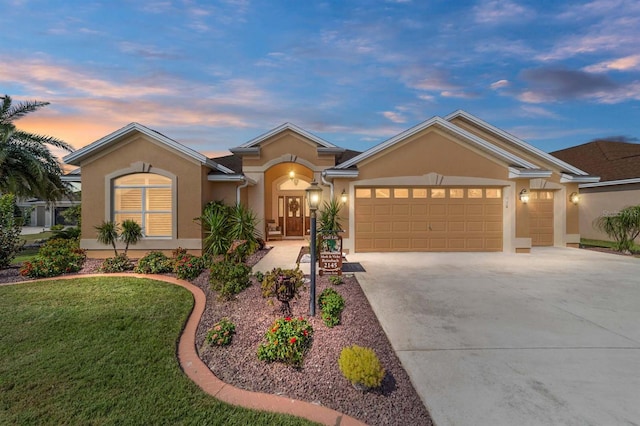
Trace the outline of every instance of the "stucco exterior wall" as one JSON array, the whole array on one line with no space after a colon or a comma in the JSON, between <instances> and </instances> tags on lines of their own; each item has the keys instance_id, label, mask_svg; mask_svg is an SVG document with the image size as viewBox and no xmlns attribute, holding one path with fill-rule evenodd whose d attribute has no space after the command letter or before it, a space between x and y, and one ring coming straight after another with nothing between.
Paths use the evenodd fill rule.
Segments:
<instances>
[{"instance_id":1,"label":"stucco exterior wall","mask_svg":"<svg viewBox=\"0 0 640 426\"><path fill-rule=\"evenodd\" d=\"M595 188L585 188L580 190L580 201L578 206L579 216L580 233L583 238L603 240L612 240L607 235L593 226L593 223L599 216L607 214L615 214L623 208L635 205L640 205L640 185L623 185L619 186L614 186ZM635 241L640 244L640 237Z\"/></svg>"},{"instance_id":2,"label":"stucco exterior wall","mask_svg":"<svg viewBox=\"0 0 640 426\"><path fill-rule=\"evenodd\" d=\"M81 243L83 247L92 250L104 249L104 246L97 243L95 226L111 219L111 208L108 204L111 188L110 182L106 182L105 176L111 175L120 170L130 170L143 164L151 173L159 169L176 176L176 222L175 237L172 245L195 250L201 250L201 227L192 220L200 215L203 198L202 176L206 173L203 166L180 153L159 145L149 138L140 134L135 134L113 144L108 148L85 160L82 164L83 205L82 214L82 238ZM164 248L168 245L166 239L143 240L129 250L145 250Z\"/></svg>"},{"instance_id":3,"label":"stucco exterior wall","mask_svg":"<svg viewBox=\"0 0 640 426\"><path fill-rule=\"evenodd\" d=\"M243 168L250 167L259 167L263 166L271 160L280 158L286 155L290 156L290 161L295 162L298 157L316 165L321 169L331 167L335 165L335 157L332 155L319 155L316 144L290 131L286 131L281 134L275 136L260 145L260 158L248 157L243 158Z\"/></svg>"},{"instance_id":4,"label":"stucco exterior wall","mask_svg":"<svg viewBox=\"0 0 640 426\"><path fill-rule=\"evenodd\" d=\"M430 173L435 173L446 176L474 176L493 179L508 179L508 170L506 166L497 162L465 143L455 141L452 136L447 135L435 129L430 129L425 132L408 139L376 155L359 165L359 180L363 180L384 177L411 176L420 176Z\"/></svg>"}]
</instances>

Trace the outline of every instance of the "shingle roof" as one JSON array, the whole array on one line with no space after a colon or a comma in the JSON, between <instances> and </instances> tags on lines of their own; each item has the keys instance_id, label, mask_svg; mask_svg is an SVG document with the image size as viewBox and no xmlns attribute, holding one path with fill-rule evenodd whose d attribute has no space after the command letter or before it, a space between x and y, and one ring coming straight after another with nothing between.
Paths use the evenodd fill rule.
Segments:
<instances>
[{"instance_id":1,"label":"shingle roof","mask_svg":"<svg viewBox=\"0 0 640 426\"><path fill-rule=\"evenodd\" d=\"M592 175L596 175L601 177L601 181L608 181L630 179L640 177L640 144L624 142L601 140L598 140L550 153L552 155L585 171Z\"/></svg>"}]
</instances>

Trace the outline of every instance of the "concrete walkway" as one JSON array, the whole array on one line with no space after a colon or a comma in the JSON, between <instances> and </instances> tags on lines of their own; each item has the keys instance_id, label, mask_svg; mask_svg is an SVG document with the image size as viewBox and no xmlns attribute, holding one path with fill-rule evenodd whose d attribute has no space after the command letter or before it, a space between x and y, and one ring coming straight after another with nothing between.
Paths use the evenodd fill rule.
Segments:
<instances>
[{"instance_id":1,"label":"concrete walkway","mask_svg":"<svg viewBox=\"0 0 640 426\"><path fill-rule=\"evenodd\" d=\"M205 308L206 297L200 288L186 281L163 275L139 274L124 273L122 274L88 274L48 278L37 281L49 280L100 277L129 277L144 278L162 281L183 287L191 292L194 298L194 307L188 319L178 344L178 359L181 367L185 374L207 393L224 402L252 409L287 414L304 418L328 426L366 426L356 419L326 407L306 402L275 395L243 390L228 384L217 378L197 354L195 341L197 328ZM33 281L14 282L7 285L28 283Z\"/></svg>"},{"instance_id":2,"label":"concrete walkway","mask_svg":"<svg viewBox=\"0 0 640 426\"><path fill-rule=\"evenodd\" d=\"M478 253L365 253L349 255L350 261L360 261L367 271L356 275L394 349L437 425L636 425L640 423L640 259L583 250L548 247L534 249L531 254Z\"/></svg>"},{"instance_id":3,"label":"concrete walkway","mask_svg":"<svg viewBox=\"0 0 640 426\"><path fill-rule=\"evenodd\" d=\"M260 272L266 273L277 267L285 269L296 269L296 261L302 247L308 245L307 240L298 239L294 240L288 240L270 241L265 244L272 247L268 254L259 261L253 268L253 273ZM310 263L302 263L298 266L307 276L310 272Z\"/></svg>"}]
</instances>

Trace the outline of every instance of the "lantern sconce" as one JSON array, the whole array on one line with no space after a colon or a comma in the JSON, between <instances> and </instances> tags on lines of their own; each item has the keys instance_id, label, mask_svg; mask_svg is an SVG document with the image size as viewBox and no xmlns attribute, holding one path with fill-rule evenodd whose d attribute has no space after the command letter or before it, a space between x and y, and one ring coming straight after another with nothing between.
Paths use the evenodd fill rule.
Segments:
<instances>
[{"instance_id":1,"label":"lantern sconce","mask_svg":"<svg viewBox=\"0 0 640 426\"><path fill-rule=\"evenodd\" d=\"M295 171L293 170L294 169L290 170L288 174L289 178L294 184L295 185L297 185L299 181L296 177Z\"/></svg>"},{"instance_id":2,"label":"lantern sconce","mask_svg":"<svg viewBox=\"0 0 640 426\"><path fill-rule=\"evenodd\" d=\"M520 201L524 204L527 204L530 198L530 194L528 190L525 188L520 191L519 196Z\"/></svg>"},{"instance_id":3,"label":"lantern sconce","mask_svg":"<svg viewBox=\"0 0 640 426\"><path fill-rule=\"evenodd\" d=\"M343 188L340 199L343 204L346 204L348 200L348 196L344 189Z\"/></svg>"},{"instance_id":4,"label":"lantern sconce","mask_svg":"<svg viewBox=\"0 0 640 426\"><path fill-rule=\"evenodd\" d=\"M580 199L580 197L578 193L576 192L574 192L570 194L569 198L570 202L576 205L579 203Z\"/></svg>"}]
</instances>

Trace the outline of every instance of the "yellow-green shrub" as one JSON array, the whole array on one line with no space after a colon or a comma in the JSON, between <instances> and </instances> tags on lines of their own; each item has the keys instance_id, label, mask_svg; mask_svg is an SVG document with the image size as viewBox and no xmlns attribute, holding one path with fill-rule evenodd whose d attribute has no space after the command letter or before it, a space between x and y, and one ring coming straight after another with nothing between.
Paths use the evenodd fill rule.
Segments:
<instances>
[{"instance_id":1,"label":"yellow-green shrub","mask_svg":"<svg viewBox=\"0 0 640 426\"><path fill-rule=\"evenodd\" d=\"M380 386L385 374L385 370L383 369L377 356L373 350L369 348L352 345L354 346L344 348L341 352L338 362L340 370L346 379L356 386L362 386L366 388L376 388Z\"/></svg>"}]
</instances>

